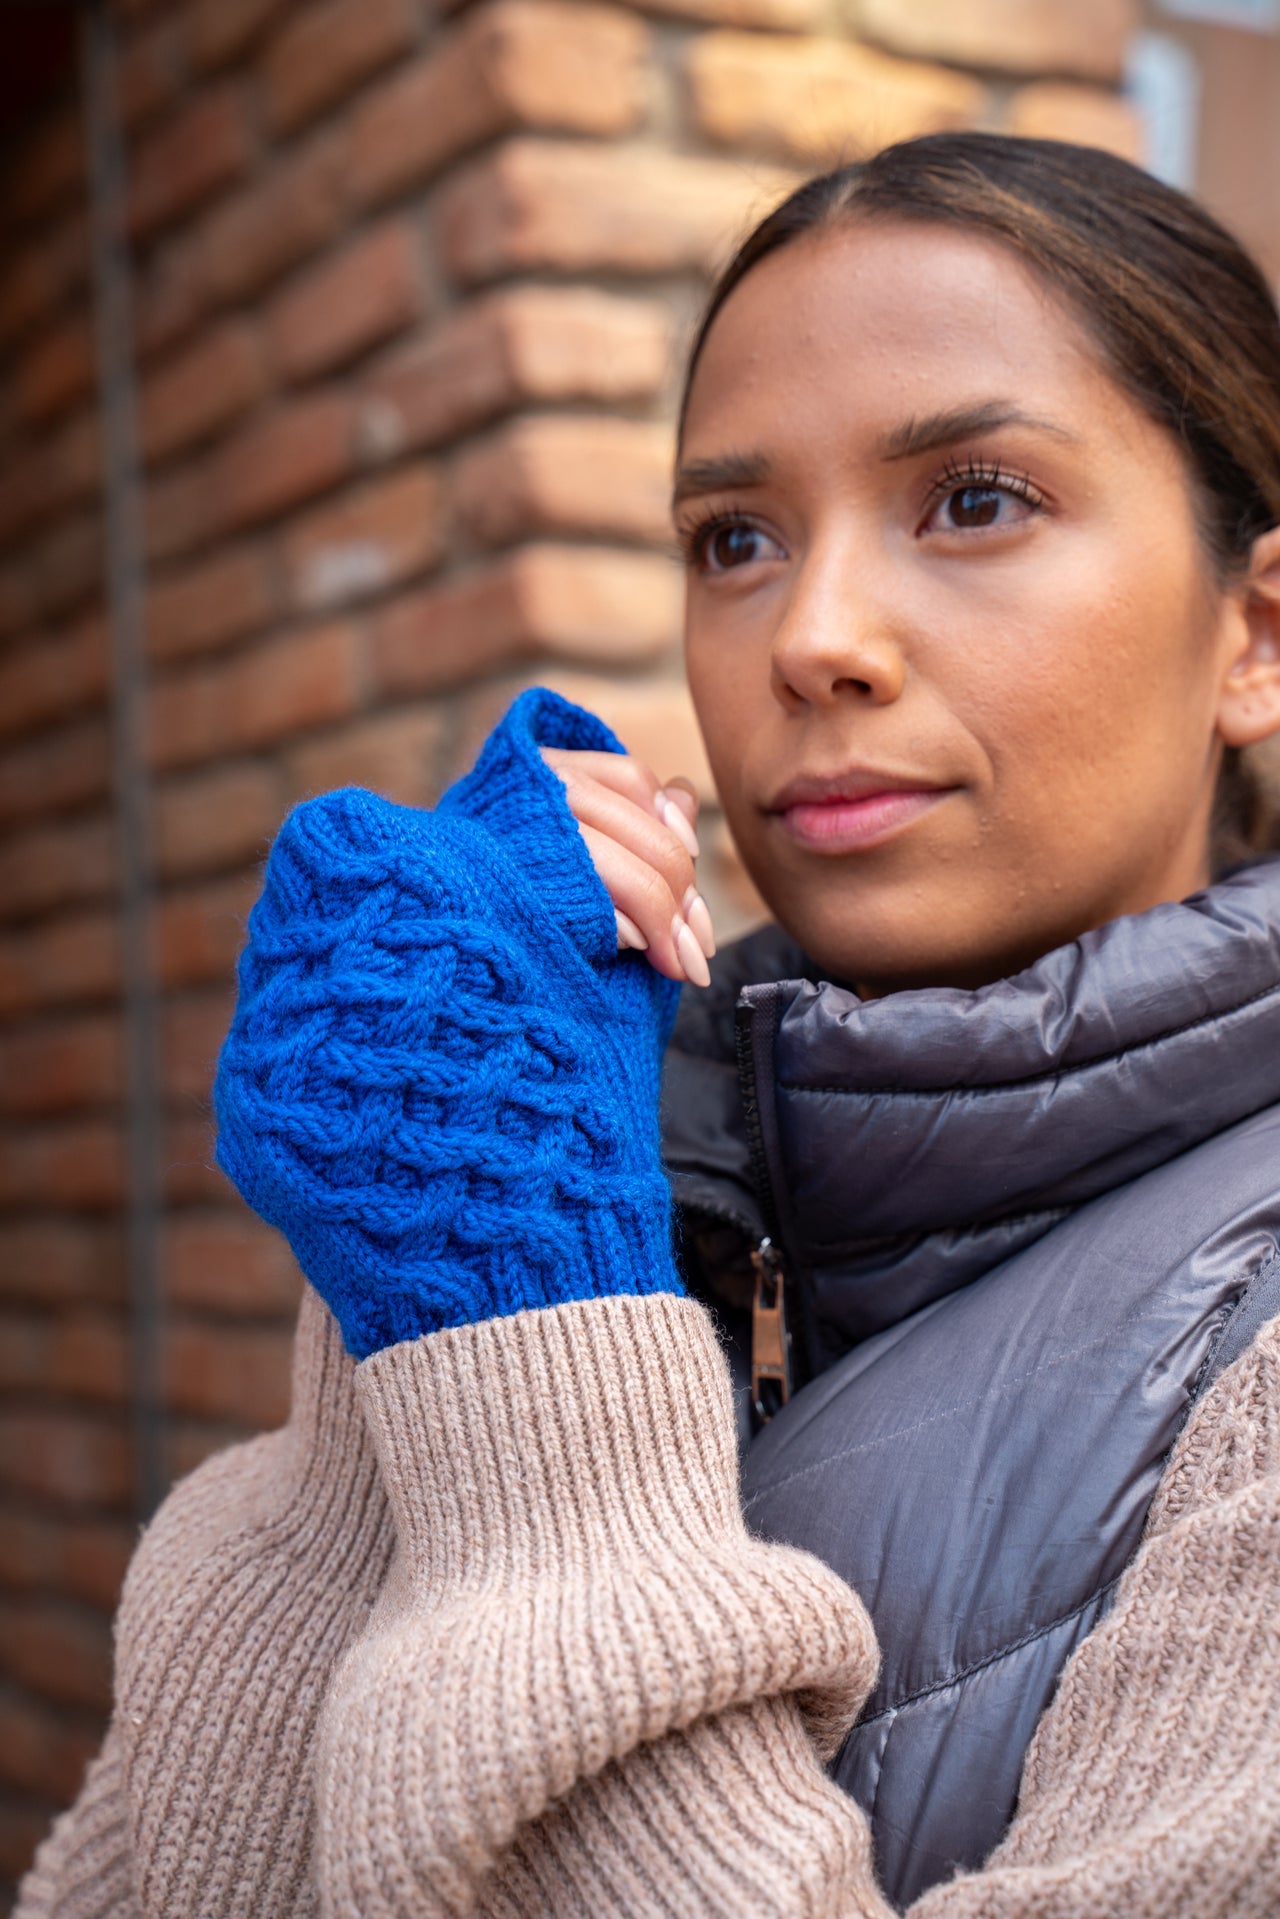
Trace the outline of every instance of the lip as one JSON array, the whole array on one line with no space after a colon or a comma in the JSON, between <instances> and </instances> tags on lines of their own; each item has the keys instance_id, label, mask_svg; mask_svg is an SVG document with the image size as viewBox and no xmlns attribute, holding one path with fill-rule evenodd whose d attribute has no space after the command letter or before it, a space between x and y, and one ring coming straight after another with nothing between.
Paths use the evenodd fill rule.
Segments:
<instances>
[{"instance_id":1,"label":"lip","mask_svg":"<svg viewBox=\"0 0 1280 1919\"><path fill-rule=\"evenodd\" d=\"M766 810L799 845L810 851L844 853L877 844L925 813L956 789L871 769L852 769L833 776L801 776L786 784Z\"/></svg>"}]
</instances>

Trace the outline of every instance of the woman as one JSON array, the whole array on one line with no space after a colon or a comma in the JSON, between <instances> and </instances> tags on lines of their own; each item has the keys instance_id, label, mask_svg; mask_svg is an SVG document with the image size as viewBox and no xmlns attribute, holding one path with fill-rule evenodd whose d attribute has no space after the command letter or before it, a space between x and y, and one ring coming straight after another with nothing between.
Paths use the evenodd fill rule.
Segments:
<instances>
[{"instance_id":1,"label":"woman","mask_svg":"<svg viewBox=\"0 0 1280 1919\"><path fill-rule=\"evenodd\" d=\"M710 1298L740 1383L749 1536L738 1503L734 1399L711 1321L673 1267L653 1110L674 980L706 977L688 797L625 760L599 723L545 694L524 697L433 816L339 793L295 813L273 850L219 1074L220 1159L254 1206L286 1231L308 1276L289 1428L209 1463L174 1491L138 1550L121 1609L116 1713L105 1750L27 1880L19 1914L664 1914L959 1915L1270 1914L1280 1902L1280 1260L1274 1141L1280 1121L1280 868L1257 859L1262 810L1243 757L1280 728L1280 334L1262 279L1206 216L1117 160L1071 147L955 135L909 144L804 188L748 241L716 292L689 377L675 495L688 569L688 675L730 827L778 925L722 957L705 996L688 995L668 1061L666 1137L690 1290Z\"/></svg>"}]
</instances>

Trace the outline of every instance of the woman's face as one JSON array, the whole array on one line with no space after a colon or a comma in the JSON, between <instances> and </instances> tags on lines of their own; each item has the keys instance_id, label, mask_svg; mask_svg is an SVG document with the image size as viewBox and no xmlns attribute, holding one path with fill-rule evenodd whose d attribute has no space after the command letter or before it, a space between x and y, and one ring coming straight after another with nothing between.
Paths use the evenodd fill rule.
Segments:
<instances>
[{"instance_id":1,"label":"woman's face","mask_svg":"<svg viewBox=\"0 0 1280 1919\"><path fill-rule=\"evenodd\" d=\"M803 239L762 260L733 293L713 325L692 386L677 482L676 520L688 558L686 665L724 811L747 867L770 908L826 973L873 991L930 983L975 985L1007 973L1104 920L1184 896L1206 882L1221 689L1246 641L1240 597L1216 586L1197 528L1181 450L1114 381L1076 316L1001 245L947 227L866 223Z\"/></svg>"}]
</instances>

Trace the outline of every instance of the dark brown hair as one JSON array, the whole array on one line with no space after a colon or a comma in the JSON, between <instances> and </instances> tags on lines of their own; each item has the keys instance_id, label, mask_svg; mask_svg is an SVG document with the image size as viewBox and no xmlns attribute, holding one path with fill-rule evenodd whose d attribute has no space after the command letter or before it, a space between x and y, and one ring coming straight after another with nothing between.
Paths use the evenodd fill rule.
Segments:
<instances>
[{"instance_id":1,"label":"dark brown hair","mask_svg":"<svg viewBox=\"0 0 1280 1919\"><path fill-rule=\"evenodd\" d=\"M1117 382L1181 444L1193 485L1206 549L1217 578L1225 583L1245 564L1254 538L1280 522L1280 317L1259 267L1227 230L1191 199L1116 156L1085 146L980 133L954 133L907 141L807 182L764 219L742 244L716 283L690 356L681 420L702 349L717 315L746 274L765 257L807 235L862 220L909 220L962 227L1003 242L1080 313ZM1220 780L1216 862L1220 866L1276 843L1274 808L1241 754L1228 751Z\"/></svg>"}]
</instances>

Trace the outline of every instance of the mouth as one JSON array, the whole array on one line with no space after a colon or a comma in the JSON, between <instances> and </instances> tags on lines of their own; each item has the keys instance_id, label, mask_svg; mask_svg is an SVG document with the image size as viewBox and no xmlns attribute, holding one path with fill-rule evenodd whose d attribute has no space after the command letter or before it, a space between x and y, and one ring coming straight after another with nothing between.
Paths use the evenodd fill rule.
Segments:
<instances>
[{"instance_id":1,"label":"mouth","mask_svg":"<svg viewBox=\"0 0 1280 1919\"><path fill-rule=\"evenodd\" d=\"M879 844L958 789L870 770L858 770L829 778L811 777L791 781L765 810L796 843L807 850L834 854L845 853Z\"/></svg>"}]
</instances>

